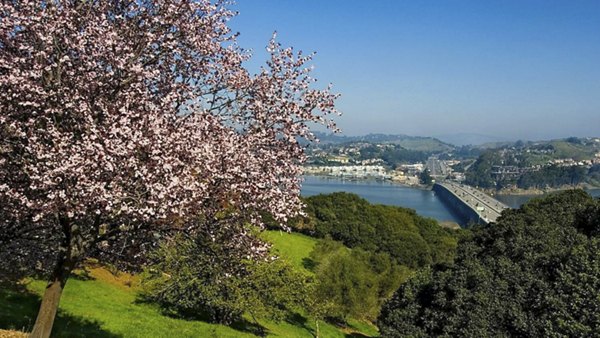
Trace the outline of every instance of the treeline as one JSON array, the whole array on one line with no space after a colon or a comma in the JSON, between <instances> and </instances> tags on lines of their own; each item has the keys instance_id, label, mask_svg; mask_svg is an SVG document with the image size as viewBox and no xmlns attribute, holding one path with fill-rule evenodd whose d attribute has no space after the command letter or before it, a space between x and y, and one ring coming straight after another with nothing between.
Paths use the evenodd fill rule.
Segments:
<instances>
[{"instance_id":1,"label":"treeline","mask_svg":"<svg viewBox=\"0 0 600 338\"><path fill-rule=\"evenodd\" d=\"M555 165L545 166L535 171L524 172L515 176L498 177L494 177L492 173L493 166L498 165L504 165L519 166L519 160L512 156L501 156L495 151L490 151L481 155L473 164L466 173L465 183L469 185L486 189L495 189L499 190L504 188L515 187L523 189L535 188L539 189L550 188L557 188L565 186L575 186L582 183L587 183L598 184L598 165L589 168L582 166L559 166Z\"/></svg>"},{"instance_id":2,"label":"treeline","mask_svg":"<svg viewBox=\"0 0 600 338\"><path fill-rule=\"evenodd\" d=\"M486 189L491 189L496 188L496 183L491 174L493 165L497 165L502 162L498 154L492 151L488 151L480 155L477 159L466 172L465 179L465 183L469 185Z\"/></svg>"},{"instance_id":3,"label":"treeline","mask_svg":"<svg viewBox=\"0 0 600 338\"><path fill-rule=\"evenodd\" d=\"M438 263L452 262L460 231L441 228L435 220L421 217L414 210L394 206L374 205L354 194L339 192L326 195L311 196L305 200L308 217L292 225L294 229L321 239L310 256L313 270L316 277L315 296L321 303L328 304L327 313L331 320L344 322L349 317L359 318L374 321L379 313L382 305L403 282L418 269Z\"/></svg>"},{"instance_id":4,"label":"treeline","mask_svg":"<svg viewBox=\"0 0 600 338\"><path fill-rule=\"evenodd\" d=\"M293 225L295 230L320 238L330 237L351 248L357 247L369 251L388 253L399 264L412 268L424 267L430 264L451 261L457 242L458 232L440 227L435 220L419 216L414 210L400 207L384 205L374 205L354 194L338 192L333 194L312 196L305 199L308 218Z\"/></svg>"},{"instance_id":5,"label":"treeline","mask_svg":"<svg viewBox=\"0 0 600 338\"><path fill-rule=\"evenodd\" d=\"M563 167L555 166L548 166L534 172L525 173L518 178L517 183L517 187L525 189L532 188L559 187L567 185L574 186L586 182L588 174L588 169L584 167L578 166Z\"/></svg>"},{"instance_id":6,"label":"treeline","mask_svg":"<svg viewBox=\"0 0 600 338\"><path fill-rule=\"evenodd\" d=\"M267 252L262 259L249 259L232 253L226 238L179 239L158 249L155 263L146 270L144 299L158 304L173 316L201 316L216 321L230 323L247 314L252 318L279 320L298 316L345 325L349 319L376 320L382 337L477 336L598 336L600 321L598 316L600 280L600 202L579 189L555 194L528 202L518 210L508 210L491 226L455 231L442 228L434 221L417 215L413 210L391 206L373 205L353 194L339 193L309 197L305 200L307 216L288 224L295 230L320 239L304 262L304 268L291 265Z\"/></svg>"},{"instance_id":7,"label":"treeline","mask_svg":"<svg viewBox=\"0 0 600 338\"><path fill-rule=\"evenodd\" d=\"M600 337L600 298L597 293L600 288L600 202L579 189L550 195L545 198L532 200L517 210L506 210L495 225L474 229L469 237L463 238L459 244L455 261L450 264L441 264L422 270L402 286L384 307L378 321L382 337L426 337L435 336L458 337Z\"/></svg>"}]
</instances>

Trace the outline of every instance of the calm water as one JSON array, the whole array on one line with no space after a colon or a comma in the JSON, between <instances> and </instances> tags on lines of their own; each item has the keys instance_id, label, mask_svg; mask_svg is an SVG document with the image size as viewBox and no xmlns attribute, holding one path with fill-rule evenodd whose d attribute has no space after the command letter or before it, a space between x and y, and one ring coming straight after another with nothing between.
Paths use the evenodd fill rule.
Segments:
<instances>
[{"instance_id":1,"label":"calm water","mask_svg":"<svg viewBox=\"0 0 600 338\"><path fill-rule=\"evenodd\" d=\"M417 189L387 182L375 181L352 181L330 178L325 178L310 176L306 176L303 184L302 193L303 196L310 196L322 193L329 193L341 191L354 193L366 199L371 203L375 203L400 206L415 209L418 214L424 216L433 218L439 221L452 221L460 224L461 220L448 209L435 194L433 191Z\"/></svg>"},{"instance_id":2,"label":"calm water","mask_svg":"<svg viewBox=\"0 0 600 338\"><path fill-rule=\"evenodd\" d=\"M446 207L433 191L417 189L388 182L376 181L352 181L333 178L327 178L311 176L306 176L303 184L302 193L303 196L310 196L323 193L329 193L343 191L357 194L372 203L376 203L400 206L415 209L418 214L424 216L433 218L439 221L451 221L462 224L460 217L454 214L450 209ZM517 208L531 198L541 196L539 195L497 195L496 198L511 207ZM586 191L594 197L600 197L600 189L594 189Z\"/></svg>"}]
</instances>

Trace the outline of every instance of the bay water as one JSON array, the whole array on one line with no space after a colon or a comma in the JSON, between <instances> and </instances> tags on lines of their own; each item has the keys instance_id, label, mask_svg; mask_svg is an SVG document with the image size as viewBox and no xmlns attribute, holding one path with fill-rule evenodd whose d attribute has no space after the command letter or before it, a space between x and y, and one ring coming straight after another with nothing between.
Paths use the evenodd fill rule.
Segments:
<instances>
[{"instance_id":1,"label":"bay water","mask_svg":"<svg viewBox=\"0 0 600 338\"><path fill-rule=\"evenodd\" d=\"M439 221L450 221L462 224L463 222L460 216L455 214L453 210L445 205L439 197L433 191L415 188L386 181L370 180L349 180L334 178L311 176L305 176L305 180L302 187L302 195L306 197L319 194L325 194L342 191L356 194L375 204L382 204L399 206L414 209L419 215L427 217L433 218ZM541 196L539 195L496 195L495 198L513 208L517 208L524 203L532 198ZM595 197L600 197L600 189L592 189L587 191L590 194Z\"/></svg>"},{"instance_id":2,"label":"bay water","mask_svg":"<svg viewBox=\"0 0 600 338\"><path fill-rule=\"evenodd\" d=\"M461 220L459 216L454 214L452 210L445 206L439 198L433 191L414 188L385 181L370 180L364 181L345 180L336 178L331 178L310 176L306 176L301 192L303 196L310 196L320 194L325 194L342 191L356 194L372 203L379 204L394 205L414 209L419 215L427 217L433 218L439 221L451 221L461 224Z\"/></svg>"}]
</instances>

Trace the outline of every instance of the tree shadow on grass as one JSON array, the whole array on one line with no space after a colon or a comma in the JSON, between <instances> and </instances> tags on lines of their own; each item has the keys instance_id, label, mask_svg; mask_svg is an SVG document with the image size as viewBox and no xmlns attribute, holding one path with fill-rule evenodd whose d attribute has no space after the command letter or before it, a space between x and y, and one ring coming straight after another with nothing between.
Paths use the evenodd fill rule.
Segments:
<instances>
[{"instance_id":1,"label":"tree shadow on grass","mask_svg":"<svg viewBox=\"0 0 600 338\"><path fill-rule=\"evenodd\" d=\"M302 266L306 269L312 271L316 268L316 264L317 265L315 261L307 257L304 257L302 260Z\"/></svg>"},{"instance_id":2,"label":"tree shadow on grass","mask_svg":"<svg viewBox=\"0 0 600 338\"><path fill-rule=\"evenodd\" d=\"M0 329L16 330L30 332L35 321L41 300L39 296L28 291L23 287L8 287L5 285L0 285L0 321ZM59 310L54 323L52 337L83 337L106 338L116 338L121 336L102 329L98 322L79 317L76 317Z\"/></svg>"},{"instance_id":3,"label":"tree shadow on grass","mask_svg":"<svg viewBox=\"0 0 600 338\"><path fill-rule=\"evenodd\" d=\"M267 328L257 323L249 321L245 319L241 319L228 326L238 331L252 334L261 337L266 337L269 332Z\"/></svg>"},{"instance_id":4,"label":"tree shadow on grass","mask_svg":"<svg viewBox=\"0 0 600 338\"><path fill-rule=\"evenodd\" d=\"M313 328L308 325L308 319L302 315L298 313L294 313L294 314L288 317L286 321L291 324L295 326L303 328L315 337L317 336ZM358 332L354 332L350 333L346 333L344 338L371 338L371 337ZM345 325L339 323L333 320L326 321L339 329L345 328ZM349 329L357 329L351 326L350 325Z\"/></svg>"},{"instance_id":5,"label":"tree shadow on grass","mask_svg":"<svg viewBox=\"0 0 600 338\"><path fill-rule=\"evenodd\" d=\"M289 323L295 326L303 328L314 336L316 336L312 329L308 324L308 319L302 315L298 313L295 313L291 315L285 320Z\"/></svg>"},{"instance_id":6,"label":"tree shadow on grass","mask_svg":"<svg viewBox=\"0 0 600 338\"><path fill-rule=\"evenodd\" d=\"M74 279L82 281L88 281L97 279L95 278L90 274L88 270L83 269L81 270L74 272L76 273L71 274L69 278L72 279Z\"/></svg>"},{"instance_id":7,"label":"tree shadow on grass","mask_svg":"<svg viewBox=\"0 0 600 338\"><path fill-rule=\"evenodd\" d=\"M144 304L155 308L162 316L189 321L198 321L211 324L220 324L212 319L209 313L196 310L191 311L187 313L169 308L169 306L162 306L143 293L139 293L133 303L140 304ZM249 333L261 337L268 335L268 329L258 323L254 322L243 317L233 321L231 324L221 324L229 327L233 329L245 333Z\"/></svg>"},{"instance_id":8,"label":"tree shadow on grass","mask_svg":"<svg viewBox=\"0 0 600 338\"><path fill-rule=\"evenodd\" d=\"M354 331L353 332L347 333L345 334L345 338L371 338L372 336L367 335L361 332L359 332L360 330L359 328L351 324L350 324L346 326L343 326L350 331Z\"/></svg>"}]
</instances>

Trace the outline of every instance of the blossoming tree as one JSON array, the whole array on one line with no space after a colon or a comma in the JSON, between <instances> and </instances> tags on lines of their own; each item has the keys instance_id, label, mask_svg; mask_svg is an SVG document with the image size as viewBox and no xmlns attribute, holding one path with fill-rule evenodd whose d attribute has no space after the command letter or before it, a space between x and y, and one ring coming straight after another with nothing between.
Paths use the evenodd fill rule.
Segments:
<instances>
[{"instance_id":1,"label":"blossoming tree","mask_svg":"<svg viewBox=\"0 0 600 338\"><path fill-rule=\"evenodd\" d=\"M235 15L225 3L206 0L129 0L101 1L67 0L17 0L0 2L0 259L4 260L2 275L36 271L50 277L33 331L33 337L49 337L62 290L72 270L87 257L134 263L158 240L176 232L192 234L202 228L228 232L242 243L246 233L239 220L261 225L260 212L268 212L281 221L300 212L299 187L304 150L298 139L313 139L309 126L316 122L335 128L329 114L337 114L331 89L313 89L308 64L312 56L281 48L273 39L269 44L270 59L260 72L252 76L242 64L250 55L240 48L226 23Z\"/></svg>"}]
</instances>

